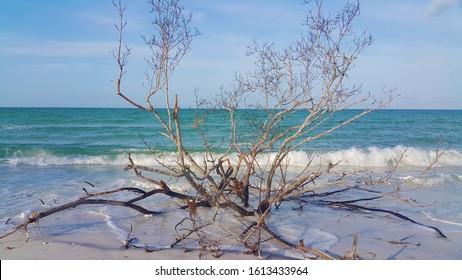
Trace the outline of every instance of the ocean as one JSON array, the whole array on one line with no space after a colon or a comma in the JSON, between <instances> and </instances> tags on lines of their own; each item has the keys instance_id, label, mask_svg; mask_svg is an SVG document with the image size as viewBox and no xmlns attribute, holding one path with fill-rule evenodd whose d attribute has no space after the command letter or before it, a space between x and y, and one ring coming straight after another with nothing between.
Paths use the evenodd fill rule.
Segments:
<instances>
[{"instance_id":1,"label":"ocean","mask_svg":"<svg viewBox=\"0 0 462 280\"><path fill-rule=\"evenodd\" d=\"M151 152L161 154L166 161L174 159L174 147L159 133L162 129L151 114L134 109L94 108L0 108L0 193L1 197L0 212L1 231L5 232L21 222L31 212L74 200L84 195L82 188L92 188L83 181L92 182L100 191L124 186L151 187L134 176L131 171L123 171L129 152L140 164L155 165ZM409 211L405 206L397 210L407 211L422 222L439 228L458 245L462 245L462 110L377 110L321 139L309 142L290 155L290 167L295 171L304 166L310 158L317 157L319 164L338 161L340 168L367 168L379 172L390 166L401 151L407 151L397 171L395 180L411 185L421 186L411 196L425 205ZM136 223L138 228L151 227L139 213L125 209L114 209L108 206L83 206L81 210L69 210L66 215L76 218L80 223L65 226L67 231L106 231L124 241L131 224ZM391 231L389 227L369 228L369 221L361 226L356 222L351 223L352 229L338 231L340 227L326 224L326 219L338 220L339 213L322 213L323 221L297 221L297 226L302 232L320 240L313 243L321 249L330 250L338 243L347 232L359 231L360 235L372 237ZM185 146L190 148L195 156L201 157L205 151L200 136L194 131L193 118L196 113L194 109L182 109L181 116ZM224 122L225 112L217 111L207 133L214 144L213 153L222 152L229 137L229 126ZM446 149L435 169L423 178L418 176L430 161L430 157ZM441 254L442 258L462 259L462 251L449 244L447 251ZM56 221L49 226L44 222L40 229L41 234L52 234L64 227ZM330 121L338 122L361 111L347 109ZM416 225L409 225L402 221L392 221L392 232L406 226L416 230ZM165 242L160 236L150 236L147 228L144 233L149 243ZM415 247L399 255L383 256L378 258L405 258L411 256ZM161 198L154 207L172 207L172 200ZM101 221L96 223L85 222L87 215L101 217ZM237 113L244 118L250 111L241 110ZM171 185L180 188L185 187L172 179ZM426 229L418 228L429 235L434 234ZM281 231L293 232L281 225ZM301 116L294 114L294 121Z\"/></svg>"}]
</instances>

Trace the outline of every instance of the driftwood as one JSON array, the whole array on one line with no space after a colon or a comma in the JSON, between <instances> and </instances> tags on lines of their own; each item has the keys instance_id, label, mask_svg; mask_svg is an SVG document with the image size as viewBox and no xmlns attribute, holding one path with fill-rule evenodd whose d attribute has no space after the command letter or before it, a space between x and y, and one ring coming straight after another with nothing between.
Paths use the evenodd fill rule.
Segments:
<instances>
[{"instance_id":1,"label":"driftwood","mask_svg":"<svg viewBox=\"0 0 462 280\"><path fill-rule=\"evenodd\" d=\"M354 211L363 210L373 212L380 212L389 214L394 216L398 218L412 223L418 225L429 228L435 231L438 237L443 238L448 238L441 230L436 227L423 224L395 211L380 208L368 207L360 205L354 204L359 202L377 200L383 198L382 194L381 196L368 197L342 201L335 201L319 199L315 200L311 200L298 198L292 200L298 202L302 205L292 209L297 210L303 210L304 206L311 204L325 205L334 209L340 209L350 211ZM314 193L306 196L310 198L317 197L326 197L330 195L337 194L351 189L349 188L345 188L329 192L319 193Z\"/></svg>"},{"instance_id":2,"label":"driftwood","mask_svg":"<svg viewBox=\"0 0 462 280\"><path fill-rule=\"evenodd\" d=\"M154 189L150 191L145 191L139 188L125 187L107 191L95 193L90 193L84 188L82 188L86 195L74 201L67 203L41 211L36 211L32 212L25 222L17 226L9 232L1 236L0 239L8 236L20 230L24 230L27 234L27 226L30 224L35 224L39 222L39 220L56 213L82 205L107 205L131 208L132 209L146 215L160 215L162 212L150 210L136 204L135 203L157 194L164 194L174 198L177 198L187 200L194 200L194 197L175 192L170 190L165 182L161 181L157 184L163 187L160 189ZM96 198L94 198L113 194L122 192L131 192L139 196L126 201ZM211 206L206 202L199 202L198 205L203 206ZM83 182L93 187L96 187L92 183L85 181ZM6 222L8 223L10 219Z\"/></svg>"},{"instance_id":3,"label":"driftwood","mask_svg":"<svg viewBox=\"0 0 462 280\"><path fill-rule=\"evenodd\" d=\"M114 206L127 207L137 211L146 215L157 215L161 213L161 212L152 211L138 205L137 205L132 201L124 201L105 199L94 199L90 197L94 197L111 193L119 192L128 190L133 191L144 192L140 189L128 188L119 189L107 192L95 194L89 194L86 196L74 201L55 207L50 208L43 211L33 211L26 221L21 224L17 226L11 231L1 236L0 235L0 239L8 236L19 230L24 230L27 234L27 227L29 224L38 223L39 220L51 215L65 210L74 208L81 205L109 205Z\"/></svg>"}]
</instances>

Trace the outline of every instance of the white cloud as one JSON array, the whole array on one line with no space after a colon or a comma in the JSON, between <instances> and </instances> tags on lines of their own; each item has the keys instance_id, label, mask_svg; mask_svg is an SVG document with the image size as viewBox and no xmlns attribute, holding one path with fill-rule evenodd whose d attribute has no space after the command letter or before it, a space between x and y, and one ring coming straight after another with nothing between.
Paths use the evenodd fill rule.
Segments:
<instances>
[{"instance_id":1,"label":"white cloud","mask_svg":"<svg viewBox=\"0 0 462 280\"><path fill-rule=\"evenodd\" d=\"M37 38L29 38L12 34L0 33L0 40L2 43L0 46L0 53L2 57L26 56L45 57L57 57L75 58L98 57L111 57L110 51L117 46L116 40L112 41L68 40L41 40Z\"/></svg>"},{"instance_id":2,"label":"white cloud","mask_svg":"<svg viewBox=\"0 0 462 280\"><path fill-rule=\"evenodd\" d=\"M427 14L431 16L435 16L440 14L449 9L456 6L461 3L462 3L461 0L433 0L428 4L427 9Z\"/></svg>"}]
</instances>

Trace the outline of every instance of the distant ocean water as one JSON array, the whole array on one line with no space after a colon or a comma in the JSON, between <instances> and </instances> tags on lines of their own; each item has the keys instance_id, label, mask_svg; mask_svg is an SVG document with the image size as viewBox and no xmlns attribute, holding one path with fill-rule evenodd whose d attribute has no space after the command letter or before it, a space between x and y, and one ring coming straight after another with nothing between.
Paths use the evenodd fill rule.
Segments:
<instances>
[{"instance_id":1,"label":"distant ocean water","mask_svg":"<svg viewBox=\"0 0 462 280\"><path fill-rule=\"evenodd\" d=\"M2 200L0 207L0 220L5 222L10 217L24 219L30 211L78 198L82 193L83 181L89 181L106 189L123 186L139 186L148 187L129 172L121 171L127 163L127 153L132 153L137 162L150 165L155 164L146 143L167 160L174 160L174 147L158 132L162 130L153 116L148 113L134 109L72 108L0 108L0 193ZM440 160L436 172L425 184L438 188L438 196L444 204L425 211L431 217L440 217L462 225L462 140L462 110L378 110L352 123L321 139L308 143L290 155L290 163L294 168L302 166L312 157L318 157L323 163L340 161L341 166L350 167L386 168L401 152L407 149L399 179L411 181L429 163L429 155L434 155L437 149L448 149ZM193 123L194 109L182 109L181 114L185 146L192 148L195 156L200 157L204 151L200 137L194 132ZM214 152L219 153L229 136L229 127L222 120L225 114L218 112L208 132L215 145ZM126 235L127 223L112 220L116 212L105 207L88 210L104 216L111 231L122 238ZM360 112L356 110L346 110L331 121L338 122ZM442 223L448 231L462 229L458 226ZM237 113L244 119L248 112L243 110ZM11 225L3 225L4 231ZM295 114L293 119L303 116ZM47 205L42 205L41 200Z\"/></svg>"}]
</instances>

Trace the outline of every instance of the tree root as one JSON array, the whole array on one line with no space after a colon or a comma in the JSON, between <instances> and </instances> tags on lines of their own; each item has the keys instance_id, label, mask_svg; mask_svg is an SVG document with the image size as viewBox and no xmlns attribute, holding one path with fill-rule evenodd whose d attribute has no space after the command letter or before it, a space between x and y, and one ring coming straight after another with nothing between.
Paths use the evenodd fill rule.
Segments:
<instances>
[{"instance_id":1,"label":"tree root","mask_svg":"<svg viewBox=\"0 0 462 280\"><path fill-rule=\"evenodd\" d=\"M368 207L352 204L353 201L325 201L321 200L320 203L326 204L331 207L336 207L345 208L351 211L356 210L363 210L375 212L381 212L393 215L394 216L403 220L408 221L414 224L418 225L432 229L437 233L438 237L447 239L447 237L441 230L436 227L427 225L424 224L416 221L402 214L398 213L394 211L378 208L374 208ZM359 200L354 200L357 201L361 201Z\"/></svg>"}]
</instances>

